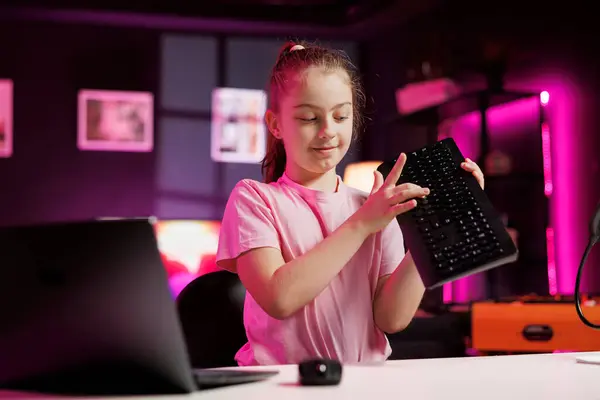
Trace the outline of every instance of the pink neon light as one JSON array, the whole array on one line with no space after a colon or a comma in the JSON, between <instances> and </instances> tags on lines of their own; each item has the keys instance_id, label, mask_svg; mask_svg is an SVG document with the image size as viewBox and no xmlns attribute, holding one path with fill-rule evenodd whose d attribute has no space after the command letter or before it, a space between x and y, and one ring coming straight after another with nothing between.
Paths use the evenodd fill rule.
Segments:
<instances>
[{"instance_id":1,"label":"pink neon light","mask_svg":"<svg viewBox=\"0 0 600 400\"><path fill-rule=\"evenodd\" d=\"M551 218L554 235L556 265L557 281L558 289L560 294L572 294L581 250L581 243L585 243L587 231L587 226L582 222L580 205L582 200L583 186L580 177L581 173L578 164L573 160L579 160L582 149L578 143L584 142L577 116L578 102L581 97L575 84L566 80L552 89L553 101L549 115L552 126L552 153L553 181L558 184L553 189L551 207Z\"/></svg>"},{"instance_id":2,"label":"pink neon light","mask_svg":"<svg viewBox=\"0 0 600 400\"><path fill-rule=\"evenodd\" d=\"M553 66L545 65L539 68L533 68L526 74L520 75L511 81L511 88L522 90L544 87L552 96L552 104L545 105L547 121L551 126L551 153L553 190L550 205L550 219L553 231L554 255L555 262L557 293L567 295L573 293L577 267L587 239L587 218L582 215L584 196L588 182L584 180L579 162L582 158L586 141L581 119L586 84L576 75L564 66ZM540 93L540 102L543 100Z\"/></svg>"},{"instance_id":3,"label":"pink neon light","mask_svg":"<svg viewBox=\"0 0 600 400\"><path fill-rule=\"evenodd\" d=\"M543 122L541 127L542 137L543 164L544 178L544 191L546 196L549 197L551 196L553 189L552 173L551 152L550 133L550 129L548 123Z\"/></svg>"},{"instance_id":4,"label":"pink neon light","mask_svg":"<svg viewBox=\"0 0 600 400\"><path fill-rule=\"evenodd\" d=\"M535 127L539 121L540 103L538 97L534 96L509 103L488 108L487 116L489 129L494 140L507 140L508 136L515 140L519 140L519 134L512 133L524 131L521 127ZM463 115L452 122L449 135L453 137L464 156L474 159L479 158L480 134L480 128L481 120L479 111ZM488 297L485 274L476 274L443 286L443 298L445 303L465 303L470 301L482 299Z\"/></svg>"},{"instance_id":5,"label":"pink neon light","mask_svg":"<svg viewBox=\"0 0 600 400\"><path fill-rule=\"evenodd\" d=\"M543 159L544 181L544 193L549 199L553 193L551 142L550 135L550 128L547 122L543 121L541 127ZM554 230L550 225L546 230L547 263L548 279L549 295L556 295L558 292L556 263L555 260L555 251ZM543 91L540 95L540 101L543 106L547 105L549 101L549 95L547 91Z\"/></svg>"},{"instance_id":6,"label":"pink neon light","mask_svg":"<svg viewBox=\"0 0 600 400\"><path fill-rule=\"evenodd\" d=\"M548 272L549 294L552 295L556 295L558 292L557 275L555 259L554 250L554 232L553 228L549 227L546 230L547 249L548 267Z\"/></svg>"},{"instance_id":7,"label":"pink neon light","mask_svg":"<svg viewBox=\"0 0 600 400\"><path fill-rule=\"evenodd\" d=\"M548 91L544 91L540 93L540 101L543 106L547 105L549 101L549 93Z\"/></svg>"},{"instance_id":8,"label":"pink neon light","mask_svg":"<svg viewBox=\"0 0 600 400\"><path fill-rule=\"evenodd\" d=\"M575 160L580 160L583 150L584 134L578 114L582 108L579 102L583 100L582 88L586 86L571 73L565 70L558 70L543 76L539 76L527 83L539 87L546 87L552 94L552 104L545 105L547 121L551 127L551 163L553 187L550 205L551 215L552 241L547 251L554 251L553 255L555 264L557 294L572 294L579 260L586 239L587 229L586 220L582 216L582 195L585 191L580 168ZM549 274L553 268L549 263Z\"/></svg>"},{"instance_id":9,"label":"pink neon light","mask_svg":"<svg viewBox=\"0 0 600 400\"><path fill-rule=\"evenodd\" d=\"M541 127L543 159L544 183L544 192L547 197L550 198L553 190L552 173L550 131L549 124L544 120ZM554 232L553 228L550 226L546 228L547 265L549 294L554 295L558 293L557 280L557 273L554 252L555 254ZM540 93L540 101L542 106L546 106L549 101L549 94L546 90Z\"/></svg>"},{"instance_id":10,"label":"pink neon light","mask_svg":"<svg viewBox=\"0 0 600 400\"><path fill-rule=\"evenodd\" d=\"M452 283L447 284L443 285L443 302L446 303L452 303L454 299L453 298L453 290Z\"/></svg>"},{"instance_id":11,"label":"pink neon light","mask_svg":"<svg viewBox=\"0 0 600 400\"><path fill-rule=\"evenodd\" d=\"M580 169L574 160L579 160L584 140L579 114L582 107L579 103L584 97L581 92L584 85L571 72L561 69L548 73L546 66L543 71L533 69L531 73L512 77L510 88L516 90L535 90L540 87L545 87L552 93L553 103L549 104L549 96L540 94L540 103L548 108L547 113L548 121L552 128L550 145L551 149L552 199L550 203L550 218L552 226L552 246L549 251L553 251L554 265L549 265L549 275L554 269L557 294L572 294L579 259L587 238L587 218L581 215L583 209L579 205L582 200L581 194L585 192ZM458 302L470 296L470 292L478 289L479 282L476 276L462 279L453 284L453 301ZM462 142L458 145L466 156L477 159L476 142L467 138L454 138ZM470 126L470 122L478 123L464 118L459 129L470 131L476 129L476 125ZM542 104L547 98L548 104ZM552 283L549 290L554 290Z\"/></svg>"}]
</instances>

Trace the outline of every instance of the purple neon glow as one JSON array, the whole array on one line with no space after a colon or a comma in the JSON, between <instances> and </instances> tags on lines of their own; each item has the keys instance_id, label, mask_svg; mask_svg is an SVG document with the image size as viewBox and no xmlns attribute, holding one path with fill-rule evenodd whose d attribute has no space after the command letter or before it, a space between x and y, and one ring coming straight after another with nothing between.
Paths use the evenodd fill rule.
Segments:
<instances>
[{"instance_id":1,"label":"purple neon glow","mask_svg":"<svg viewBox=\"0 0 600 400\"><path fill-rule=\"evenodd\" d=\"M579 260L587 241L587 216L583 214L582 204L584 200L585 184L581 177L579 162L585 145L584 132L581 125L584 96L582 92L585 85L577 80L573 74L562 68L550 69L546 65L543 70L534 68L527 71L515 72L515 75L507 76L507 89L518 91L534 91L544 87L548 93L552 93L552 103L549 102L550 95L540 95L540 102L548 101L545 108L546 120L552 131L550 145L551 152L552 199L550 205L551 230L549 234L554 245L550 261L553 259L557 294L572 294ZM477 275L452 283L452 288L444 291L452 296L453 301L458 302L462 299L474 299L483 282L477 282ZM476 141L467 137L459 145L466 153L475 148ZM459 122L464 125L468 120ZM553 273L551 265L549 274ZM586 284L584 276L583 287ZM472 150L471 155L477 154Z\"/></svg>"},{"instance_id":2,"label":"purple neon glow","mask_svg":"<svg viewBox=\"0 0 600 400\"><path fill-rule=\"evenodd\" d=\"M544 191L546 196L550 198L553 191L552 168L551 139L549 125L544 119L541 126L543 158L544 178ZM557 277L555 254L554 230L550 224L546 230L547 265L549 294L554 295L558 294ZM547 106L549 102L549 94L546 90L540 93L540 102L543 107Z\"/></svg>"},{"instance_id":3,"label":"purple neon glow","mask_svg":"<svg viewBox=\"0 0 600 400\"><path fill-rule=\"evenodd\" d=\"M490 108L487 113L490 138L493 143L503 143L514 141L524 140L523 135L529 135L539 121L540 100L549 100L549 96L533 97ZM464 156L474 159L479 159L480 139L480 112L473 112L460 117L454 120L450 129L450 134L456 142ZM477 274L443 286L443 300L446 304L450 302L461 303L487 298L485 279L485 274ZM554 277L557 272L553 271Z\"/></svg>"},{"instance_id":4,"label":"purple neon glow","mask_svg":"<svg viewBox=\"0 0 600 400\"><path fill-rule=\"evenodd\" d=\"M563 67L550 68L547 64L543 69L532 69L526 73L520 72L514 76L507 77L511 90L532 91L539 87L552 94L552 103L549 102L550 94L544 112L551 131L551 154L552 196L550 206L551 236L554 250L552 255L556 276L557 294L568 295L573 294L578 263L587 242L587 215L584 215L585 209L580 205L585 204L586 182L581 171L581 159L586 145L585 132L582 125L585 99L584 90L589 85L579 81L575 75ZM582 280L582 286L586 287L585 276ZM540 94L540 101L544 100Z\"/></svg>"},{"instance_id":5,"label":"purple neon glow","mask_svg":"<svg viewBox=\"0 0 600 400\"><path fill-rule=\"evenodd\" d=\"M447 284L443 285L443 289L442 294L444 304L445 303L452 303L453 301L453 287L452 283Z\"/></svg>"},{"instance_id":6,"label":"purple neon glow","mask_svg":"<svg viewBox=\"0 0 600 400\"><path fill-rule=\"evenodd\" d=\"M548 263L548 274L549 294L553 296L558 293L557 274L555 258L554 233L553 228L549 227L546 230L547 253Z\"/></svg>"},{"instance_id":7,"label":"purple neon glow","mask_svg":"<svg viewBox=\"0 0 600 400\"><path fill-rule=\"evenodd\" d=\"M548 91L542 91L540 94L540 101L543 106L547 105L549 102L550 96Z\"/></svg>"},{"instance_id":8,"label":"purple neon glow","mask_svg":"<svg viewBox=\"0 0 600 400\"><path fill-rule=\"evenodd\" d=\"M552 168L552 163L550 129L548 123L544 122L543 121L541 129L542 137L542 142L544 177L544 191L546 196L549 197L551 196L553 191Z\"/></svg>"},{"instance_id":9,"label":"purple neon glow","mask_svg":"<svg viewBox=\"0 0 600 400\"><path fill-rule=\"evenodd\" d=\"M586 242L587 227L585 218L582 218L583 185L576 160L579 160L582 150L579 146L584 143L582 130L579 125L578 111L583 108L577 103L583 99L577 84L569 75L563 73L537 78L538 87L545 87L552 96L552 103L545 104L545 111L551 150L550 163L552 185L550 207L550 221L551 229L548 234L549 278L550 288L557 294L572 294L580 255Z\"/></svg>"}]
</instances>

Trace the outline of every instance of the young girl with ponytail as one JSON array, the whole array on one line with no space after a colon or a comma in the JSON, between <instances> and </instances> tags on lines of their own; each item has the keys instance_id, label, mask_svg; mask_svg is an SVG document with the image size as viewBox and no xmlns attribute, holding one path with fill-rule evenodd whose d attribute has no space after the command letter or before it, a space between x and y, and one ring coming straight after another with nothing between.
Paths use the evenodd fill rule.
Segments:
<instances>
[{"instance_id":1,"label":"young girl with ponytail","mask_svg":"<svg viewBox=\"0 0 600 400\"><path fill-rule=\"evenodd\" d=\"M223 217L217 257L217 266L238 274L247 291L244 310L244 320L248 341L235 356L239 365L265 365L299 363L310 358L329 358L348 363L385 361L392 352L384 332L399 332L410 323L420 303L425 289L410 253L405 253L402 234L395 217L415 207L415 198L426 196L430 190L409 183L396 186L407 156L402 154L386 180L376 171L372 192L365 193L345 185L335 171L361 126L365 98L356 68L343 52L306 44L288 43L283 48L273 68L270 81L269 109L264 117L270 133L263 167L264 183L247 179L239 182L232 191ZM463 168L472 172L483 187L483 177L478 165L466 159Z\"/></svg>"}]
</instances>

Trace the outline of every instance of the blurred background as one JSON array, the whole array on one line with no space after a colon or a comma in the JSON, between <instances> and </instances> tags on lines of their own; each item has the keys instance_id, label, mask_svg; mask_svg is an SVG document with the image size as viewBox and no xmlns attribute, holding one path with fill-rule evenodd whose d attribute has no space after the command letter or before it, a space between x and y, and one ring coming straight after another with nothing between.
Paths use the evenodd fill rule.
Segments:
<instances>
[{"instance_id":1,"label":"blurred background","mask_svg":"<svg viewBox=\"0 0 600 400\"><path fill-rule=\"evenodd\" d=\"M110 217L157 216L159 242L175 297L195 278L215 271L214 260L220 219L230 191L241 178L261 179L259 163L211 157L214 129L214 92L219 88L265 90L269 71L286 39L313 40L345 50L361 70L369 99L366 130L337 170L350 185L371 187L367 177L378 163L445 137L454 137L464 155L477 161L487 175L486 192L502 215L521 252L519 262L463 280L428 295L414 324L395 339L394 354L398 357L494 352L600 350L600 339L596 331L573 331L579 323L571 303L576 271L588 238L588 222L600 196L600 128L597 27L594 14L580 2L499 2L428 0L224 0L208 2L126 2L88 0L84 9L77 1L23 0L0 9L0 225L13 225ZM152 93L152 150L92 151L78 147L78 92L86 90ZM583 275L582 291L589 297L589 312L600 314L592 296L600 291L600 253L592 253ZM552 326L555 317L572 332L532 343L524 339L523 326L533 323ZM453 329L461 339L439 350L431 332ZM475 309L479 307L502 307L516 303L523 305L521 316L502 317L509 308ZM252 139L254 154L261 154L260 139ZM512 345L497 344L509 337ZM530 303L547 308L526 308ZM524 322L508 327L514 319Z\"/></svg>"}]
</instances>

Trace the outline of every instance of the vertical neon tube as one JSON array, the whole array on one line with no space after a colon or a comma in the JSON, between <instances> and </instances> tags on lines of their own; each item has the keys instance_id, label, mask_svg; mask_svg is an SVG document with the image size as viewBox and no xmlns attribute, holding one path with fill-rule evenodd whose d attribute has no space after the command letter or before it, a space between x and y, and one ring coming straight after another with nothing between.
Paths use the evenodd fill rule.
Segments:
<instances>
[{"instance_id":1,"label":"vertical neon tube","mask_svg":"<svg viewBox=\"0 0 600 400\"><path fill-rule=\"evenodd\" d=\"M544 184L544 193L547 198L551 199L553 188L552 171L551 140L550 129L549 125L546 121L544 110L542 110L542 117L541 130L542 140L543 162ZM555 256L555 248L554 231L551 221L546 229L547 264L549 294L553 296L558 293L557 276ZM540 92L540 102L543 108L548 105L550 96L547 91Z\"/></svg>"}]
</instances>

